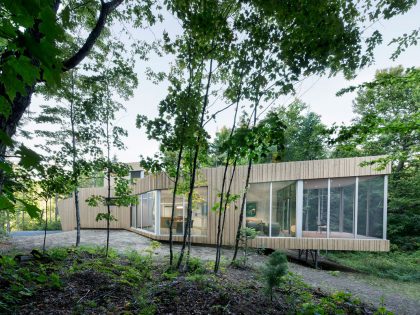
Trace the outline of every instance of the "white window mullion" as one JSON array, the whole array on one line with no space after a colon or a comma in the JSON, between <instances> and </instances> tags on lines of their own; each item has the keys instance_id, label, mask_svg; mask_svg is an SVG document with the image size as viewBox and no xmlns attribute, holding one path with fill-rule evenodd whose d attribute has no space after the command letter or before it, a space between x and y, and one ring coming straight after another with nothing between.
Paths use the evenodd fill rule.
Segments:
<instances>
[{"instance_id":1,"label":"white window mullion","mask_svg":"<svg viewBox=\"0 0 420 315\"><path fill-rule=\"evenodd\" d=\"M354 212L354 238L357 238L358 230L358 191L359 181L359 177L356 177L355 185L355 189Z\"/></svg>"},{"instance_id":2,"label":"white window mullion","mask_svg":"<svg viewBox=\"0 0 420 315\"><path fill-rule=\"evenodd\" d=\"M143 214L143 193L140 198L140 229L144 228L143 227L143 220L142 222Z\"/></svg>"},{"instance_id":3,"label":"white window mullion","mask_svg":"<svg viewBox=\"0 0 420 315\"><path fill-rule=\"evenodd\" d=\"M383 239L386 240L387 238L387 207L388 189L388 176L386 175L384 175L384 193L383 212Z\"/></svg>"},{"instance_id":4,"label":"white window mullion","mask_svg":"<svg viewBox=\"0 0 420 315\"><path fill-rule=\"evenodd\" d=\"M327 202L327 238L330 238L330 198L331 184L331 180L329 177L328 181Z\"/></svg>"},{"instance_id":5,"label":"white window mullion","mask_svg":"<svg viewBox=\"0 0 420 315\"><path fill-rule=\"evenodd\" d=\"M303 215L303 180L299 180L297 181L296 190L296 237L301 238L302 236Z\"/></svg>"},{"instance_id":6,"label":"white window mullion","mask_svg":"<svg viewBox=\"0 0 420 315\"><path fill-rule=\"evenodd\" d=\"M185 196L182 196L182 200L183 212L183 218L182 220L183 228L182 232L184 235L185 231L185 222L186 218L185 211Z\"/></svg>"},{"instance_id":7,"label":"white window mullion","mask_svg":"<svg viewBox=\"0 0 420 315\"><path fill-rule=\"evenodd\" d=\"M155 196L155 233L158 235L160 235L160 190L157 190Z\"/></svg>"},{"instance_id":8,"label":"white window mullion","mask_svg":"<svg viewBox=\"0 0 420 315\"><path fill-rule=\"evenodd\" d=\"M270 182L270 190L269 195L270 193L269 200L269 237L273 236L272 235L271 231L272 229L272 182Z\"/></svg>"}]
</instances>

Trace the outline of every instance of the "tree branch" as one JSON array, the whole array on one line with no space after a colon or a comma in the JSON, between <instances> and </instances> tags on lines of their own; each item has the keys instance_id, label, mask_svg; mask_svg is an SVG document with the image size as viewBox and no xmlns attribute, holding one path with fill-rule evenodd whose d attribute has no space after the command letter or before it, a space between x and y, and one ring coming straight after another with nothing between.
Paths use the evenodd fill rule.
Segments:
<instances>
[{"instance_id":1,"label":"tree branch","mask_svg":"<svg viewBox=\"0 0 420 315\"><path fill-rule=\"evenodd\" d=\"M88 54L91 50L95 43L99 37L106 23L107 18L111 12L117 8L124 0L113 0L109 2L104 2L101 0L101 8L99 16L95 26L90 33L82 47L70 58L63 62L63 71L67 71L77 66Z\"/></svg>"}]
</instances>

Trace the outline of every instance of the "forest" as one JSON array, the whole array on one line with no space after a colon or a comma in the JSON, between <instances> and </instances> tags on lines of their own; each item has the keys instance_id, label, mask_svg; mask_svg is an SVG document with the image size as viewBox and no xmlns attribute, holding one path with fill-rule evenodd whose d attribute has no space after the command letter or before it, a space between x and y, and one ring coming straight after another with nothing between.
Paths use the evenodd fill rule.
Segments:
<instances>
[{"instance_id":1,"label":"forest","mask_svg":"<svg viewBox=\"0 0 420 315\"><path fill-rule=\"evenodd\" d=\"M342 76L350 82L363 69L375 67L376 49L384 43L385 34L371 26L419 9L416 1L372 1L152 0L41 0L35 1L3 0L0 8L0 313L27 314L381 314L400 313L397 306L387 309L386 298L370 300L345 291L330 291L318 289L296 271L282 250L248 249L248 243L257 237L256 230L243 226L252 168L257 164L353 157L378 156L375 160L360 166L383 170L390 164L392 171L388 178L387 237L391 245L388 253L350 252L320 252L325 259L346 270L365 275L375 283L381 279L418 302L420 285L419 247L420 241L420 68L414 59L412 67L398 66L377 69L373 80L344 86L336 95L354 95L351 122L329 125L298 96L299 85L308 78ZM134 206L139 202L129 175L132 166L119 160L127 151L135 151L140 157L136 163L148 174L166 173L172 184L172 200L168 243L149 241L142 251L130 250L122 252L113 246L112 222L117 220L113 208ZM207 167L221 167L223 176L217 195L218 202L210 209L216 216L216 243L209 259L195 255L192 232L199 187L203 180L200 170ZM104 195L91 195L86 201L90 207L104 206L105 212L97 214L96 221L106 222L104 246L94 247L83 244L80 191L85 187L105 187ZM70 196L74 199L75 230L71 245L47 246L48 231L61 229L58 203ZM145 155L141 148L148 145L127 146L128 127L121 124L120 118L130 100L137 101L136 132L159 146L155 155ZM387 43L393 50L389 64L411 49L418 49L419 32L418 28L407 30ZM40 244L31 250L14 247L13 232L41 230ZM181 242L174 242L176 200L180 198L185 200L186 219ZM233 210L239 217L234 247L224 248L226 215ZM146 80L162 89L164 97L155 105L136 92ZM231 189L237 167L246 167L245 179L240 195ZM145 108L155 106L157 115L145 115ZM339 270L331 270L328 277L342 277ZM218 130L215 134L208 127L217 123Z\"/></svg>"}]
</instances>

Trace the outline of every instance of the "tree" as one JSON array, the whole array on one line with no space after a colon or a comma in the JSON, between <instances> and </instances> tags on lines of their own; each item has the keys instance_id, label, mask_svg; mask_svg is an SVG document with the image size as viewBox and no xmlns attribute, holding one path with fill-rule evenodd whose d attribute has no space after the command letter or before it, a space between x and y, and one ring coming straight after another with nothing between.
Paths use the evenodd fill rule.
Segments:
<instances>
[{"instance_id":1,"label":"tree","mask_svg":"<svg viewBox=\"0 0 420 315\"><path fill-rule=\"evenodd\" d=\"M226 158L226 153L227 151L225 146L229 137L230 131L229 133L229 129L225 126L224 126L219 130L217 131L213 140L210 144L209 147L209 158L207 162L210 167L217 167L222 165ZM239 165L242 163L238 163Z\"/></svg>"},{"instance_id":2,"label":"tree","mask_svg":"<svg viewBox=\"0 0 420 315\"><path fill-rule=\"evenodd\" d=\"M108 258L110 230L110 222L116 219L111 214L111 206L129 206L137 202L137 198L133 196L130 185L130 181L126 178L129 174L129 166L116 160L111 158L111 149L115 148L120 150L125 148L121 138L128 134L125 130L114 123L116 113L124 107L112 98L111 89L124 96L124 90L130 94L130 90L126 91L123 86L119 86L119 81L113 79L118 78L117 73L110 72L109 69L104 69L102 75L96 78L96 83L90 81L92 93L90 100L94 104L97 120L97 124L94 128L98 136L98 140L105 148L105 157L97 158L94 162L94 170L106 173L106 178L107 196L94 195L87 199L89 206L98 206L100 202L105 205L107 209L107 213L99 213L96 218L97 221L106 219L107 225L106 256ZM114 178L114 194L112 194L111 181L112 175Z\"/></svg>"},{"instance_id":3,"label":"tree","mask_svg":"<svg viewBox=\"0 0 420 315\"><path fill-rule=\"evenodd\" d=\"M142 27L144 19L153 24L155 17L151 12L153 3L149 0L137 1L111 0L113 1L45 0L34 2L29 6L26 2L6 0L1 3L0 28L0 186L0 194L8 200L9 209L13 206L12 187L5 187L5 183L10 183L7 177L13 177L4 159L14 157L25 160L22 164L38 165L41 159L35 152L12 140L26 110L31 102L32 95L36 93L44 95L53 93L67 80L62 80L64 74L88 60L103 62L110 47L118 51L112 60L118 63L137 55L144 55L145 49L141 42L129 36L133 45L124 45L121 36L115 37L107 26L113 24L115 28L120 27L129 35L130 31L123 26L129 19L134 27ZM125 1L123 8L117 12L117 8ZM94 68L84 67L89 72ZM33 210L25 206L25 211ZM133 48L131 52L127 51L129 47Z\"/></svg>"},{"instance_id":4,"label":"tree","mask_svg":"<svg viewBox=\"0 0 420 315\"><path fill-rule=\"evenodd\" d=\"M191 49L187 49L187 59L185 65L177 63L172 67L170 72L166 76L171 85L167 97L159 103L159 117L150 121L146 116L140 115L137 116L136 126L139 128L145 127L149 139L153 139L159 141L161 154L155 155L155 158L142 158L140 164L146 170L153 173L165 171L174 182L171 216L169 230L170 258L171 267L173 263L173 230L176 196L180 194L178 189L180 184L188 177L188 170L187 163L183 163L185 152L195 145L195 133L198 110L195 104L200 102L200 95L197 93L198 89L197 85L201 84L200 79L202 75L202 71L201 67L197 67L197 60L193 59ZM184 80L183 68L188 69L188 79ZM165 51L172 51L172 45L167 45Z\"/></svg>"},{"instance_id":5,"label":"tree","mask_svg":"<svg viewBox=\"0 0 420 315\"><path fill-rule=\"evenodd\" d=\"M178 19L185 33L171 43L167 35L165 39L165 46L176 55L179 72L192 79L191 73L199 74L199 85L195 86L198 95L203 95L202 100L190 105L197 109L188 131L195 139L191 147L182 145L186 160L184 164L189 170L190 190L187 213L187 223L179 263L183 262L184 250L190 236L191 208L198 158L206 145L205 115L214 118L217 113L209 113L209 99L212 95L210 87L215 85L216 78L220 84L226 83L229 72L241 73L242 65L246 70L243 76L247 84L244 94L244 100L250 102L254 108L254 126L256 125L257 107L269 99L275 99L276 95L285 94L293 90L293 84L299 81L301 76L329 73L333 75L342 70L347 77L353 76L355 70L369 63L373 59L372 50L381 39L378 31L367 37L365 52L360 49L363 32L358 23L377 18L383 11L387 11L386 19L398 12L405 12L411 5L383 5L376 7L369 3L361 8L352 2L338 2L324 1L312 4L296 2L290 3L252 0L243 2L214 0L205 2L199 1L178 1L168 4L168 8ZM220 194L221 199L225 197L224 186ZM177 150L179 158L179 162L182 157L182 152ZM160 120L165 120L167 116L161 116ZM374 14L365 16L373 10ZM221 210L224 203L220 202ZM221 225L223 219L218 219Z\"/></svg>"},{"instance_id":6,"label":"tree","mask_svg":"<svg viewBox=\"0 0 420 315\"><path fill-rule=\"evenodd\" d=\"M284 149L280 152L276 151L275 148L271 148L271 153L264 159L259 162L286 161L296 161L320 159L326 158L328 153L326 149L328 137L328 131L326 126L322 123L319 115L309 110L309 106L299 100L296 100L286 107L279 107L273 110L286 127L284 134Z\"/></svg>"},{"instance_id":7,"label":"tree","mask_svg":"<svg viewBox=\"0 0 420 315\"><path fill-rule=\"evenodd\" d=\"M56 102L56 106L44 105L41 106L42 111L35 120L39 124L49 124L57 128L53 130L36 130L37 135L44 138L45 142L41 147L57 163L63 167L71 170L71 181L74 197L76 214L76 246L80 245L80 224L79 187L83 177L90 173L89 158L93 158L101 152L96 143L97 137L96 129L91 127L95 122L97 112L91 107L95 104L86 100L86 95L82 94L86 91L86 82L89 78L85 76L79 76L72 70L66 78L70 80L69 84L63 87L54 98Z\"/></svg>"},{"instance_id":8,"label":"tree","mask_svg":"<svg viewBox=\"0 0 420 315\"><path fill-rule=\"evenodd\" d=\"M419 249L418 227L412 224L420 219L420 209L418 200L420 131L419 122L420 116L418 105L420 101L420 69L405 69L398 67L386 70L378 71L373 82L365 83L357 87L351 87L341 92L358 89L357 96L354 102L354 111L357 115L350 126L342 126L334 140L336 146L334 156L384 155L374 161L381 169L391 162L393 172L390 177L389 184L389 198L388 209L389 231L388 236L392 243L403 249Z\"/></svg>"},{"instance_id":9,"label":"tree","mask_svg":"<svg viewBox=\"0 0 420 315\"><path fill-rule=\"evenodd\" d=\"M378 71L373 82L363 84L358 87L353 87L344 90L340 93L352 90L358 89L357 96L353 104L353 110L357 116L348 127L341 127L335 140L338 144L335 154L337 156L344 154L350 149L366 155L377 155L386 154L387 156L376 161L385 166L388 162L392 162L396 172L401 172L414 160L418 158L420 143L420 136L418 122L420 118L418 107L420 100L420 69L413 68L405 70L401 67Z\"/></svg>"}]
</instances>

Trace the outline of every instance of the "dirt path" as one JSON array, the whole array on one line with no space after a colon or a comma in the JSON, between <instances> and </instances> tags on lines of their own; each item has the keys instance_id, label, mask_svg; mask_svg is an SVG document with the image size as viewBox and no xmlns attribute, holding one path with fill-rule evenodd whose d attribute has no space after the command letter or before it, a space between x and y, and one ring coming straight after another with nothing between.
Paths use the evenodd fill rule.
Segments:
<instances>
[{"instance_id":1,"label":"dirt path","mask_svg":"<svg viewBox=\"0 0 420 315\"><path fill-rule=\"evenodd\" d=\"M402 314L413 315L420 314L420 284L410 284L410 289L412 293L408 294L404 283L384 279L380 279L360 274L341 272L329 272L320 270L316 270L296 264L290 262L289 266L290 270L302 276L305 282L324 291L332 292L337 291L346 291L351 293L365 303L371 303L377 307L383 299L387 308L397 314ZM149 239L128 231L111 231L110 242L110 246L119 251L123 252L129 250L141 251L148 247L151 241ZM33 248L42 246L43 236L38 235L36 236L24 236L12 238L7 250L10 250L10 246L18 251L29 251ZM47 247L68 246L74 245L75 239L75 231L47 235ZM82 230L81 241L81 245L105 245L106 236L106 232L102 230ZM199 257L204 260L213 260L215 255L215 249L211 247L192 246L192 255ZM156 256L163 257L168 254L168 244L162 244L162 246L155 252ZM258 255L253 255L251 259L257 266L263 263L266 257ZM223 252L223 256L229 259L232 254L232 250L226 249Z\"/></svg>"}]
</instances>

